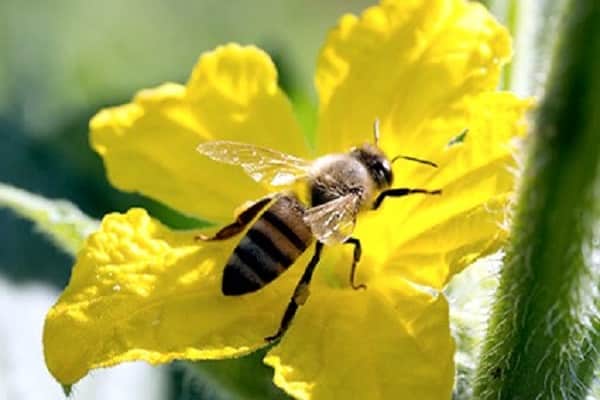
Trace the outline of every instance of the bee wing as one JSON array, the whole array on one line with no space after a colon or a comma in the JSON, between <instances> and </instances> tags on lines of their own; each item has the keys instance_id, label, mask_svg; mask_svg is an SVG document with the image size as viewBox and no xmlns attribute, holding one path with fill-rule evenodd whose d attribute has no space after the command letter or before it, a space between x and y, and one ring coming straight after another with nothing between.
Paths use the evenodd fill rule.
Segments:
<instances>
[{"instance_id":1,"label":"bee wing","mask_svg":"<svg viewBox=\"0 0 600 400\"><path fill-rule=\"evenodd\" d=\"M359 197L354 194L349 194L323 204L310 208L305 213L304 220L311 229L314 236L320 241L327 244L342 243L351 235L355 225L356 219L359 209Z\"/></svg>"},{"instance_id":2,"label":"bee wing","mask_svg":"<svg viewBox=\"0 0 600 400\"><path fill-rule=\"evenodd\" d=\"M307 161L297 157L270 149L249 144L231 141L210 141L201 144L197 147L197 151L213 160L232 165L239 165L254 180L261 183L265 183L270 186L284 186L293 184L295 181L306 176L309 171L311 163Z\"/></svg>"}]
</instances>

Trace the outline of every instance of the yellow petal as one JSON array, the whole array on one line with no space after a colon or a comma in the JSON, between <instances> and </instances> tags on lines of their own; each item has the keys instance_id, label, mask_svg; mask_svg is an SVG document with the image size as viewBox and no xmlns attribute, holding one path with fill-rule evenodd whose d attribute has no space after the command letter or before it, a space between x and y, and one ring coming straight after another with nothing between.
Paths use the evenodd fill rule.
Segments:
<instances>
[{"instance_id":1,"label":"yellow petal","mask_svg":"<svg viewBox=\"0 0 600 400\"><path fill-rule=\"evenodd\" d=\"M94 368L110 366L124 361L143 360L154 364L167 362L176 359L217 359L245 354L265 345L264 337L273 334L279 325L281 316L301 270L297 268L287 272L274 282L256 293L238 297L226 297L221 294L221 276L225 261L236 241L215 242L200 245L194 241L194 232L174 232L152 219L142 209L134 209L125 214L111 214L106 216L99 231L91 236L78 256L69 285L46 317L43 340L46 363L54 377L63 384L73 384Z\"/></svg>"},{"instance_id":2,"label":"yellow petal","mask_svg":"<svg viewBox=\"0 0 600 400\"><path fill-rule=\"evenodd\" d=\"M440 141L422 128L422 124L445 110L456 100L468 95L494 89L498 81L501 66L511 54L509 35L479 3L460 0L383 0L380 5L369 8L359 17L348 15L342 17L337 28L330 33L319 57L316 82L320 98L320 120L318 140L318 150L323 153L343 150L362 142L372 140L371 128L375 118L379 117L381 121L383 148L393 155L400 151L418 156L418 150ZM444 140L459 132L446 132Z\"/></svg>"},{"instance_id":3,"label":"yellow petal","mask_svg":"<svg viewBox=\"0 0 600 400\"><path fill-rule=\"evenodd\" d=\"M498 82L501 67L511 55L510 36L479 3L460 0L383 0L380 5L369 8L359 17L348 15L341 19L339 25L329 36L319 61L317 76L320 103L319 152L341 150L371 139L371 127L376 116L380 119L381 145L389 156L401 154L432 160L441 166L437 169L401 160L394 165L395 187L443 189L443 196L429 197L418 195L386 200L381 210L360 218L355 234L363 241L364 254L373 259L375 272L384 269L425 285L440 289L456 273L478 257L498 249L506 233L500 228L504 220L506 206L514 186L514 174L510 169L515 167L510 141L524 132L523 115L530 105L529 100L520 100L510 94L493 92ZM467 128L468 132L463 143L448 146L449 142Z\"/></svg>"},{"instance_id":4,"label":"yellow petal","mask_svg":"<svg viewBox=\"0 0 600 400\"><path fill-rule=\"evenodd\" d=\"M435 298L414 289L401 279L374 280L366 291L340 290L313 291L313 295L299 312L296 319L280 344L267 355L265 362L275 368L275 383L296 398L317 400L326 399L392 399L437 400L450 398L454 375L453 355L455 346L449 332L448 305L442 294Z\"/></svg>"},{"instance_id":5,"label":"yellow petal","mask_svg":"<svg viewBox=\"0 0 600 400\"><path fill-rule=\"evenodd\" d=\"M91 121L91 142L94 149L103 157L111 183L122 190L135 191L156 199L180 211L215 221L228 221L234 208L245 200L259 198L265 191L244 174L240 168L214 162L200 155L196 150L197 145L205 141L218 139L234 140L268 147L302 157L308 155L305 140L295 120L290 103L278 86L275 67L267 54L254 47L241 47L232 43L201 56L187 85L165 84L157 88L140 92L131 103L101 111Z\"/></svg>"},{"instance_id":6,"label":"yellow petal","mask_svg":"<svg viewBox=\"0 0 600 400\"><path fill-rule=\"evenodd\" d=\"M505 224L508 206L515 183L516 162L513 156L517 138L525 133L524 114L531 105L530 100L520 100L510 94L490 92L465 98L446 114L427 122L427 129L435 135L441 131L459 131L467 126L469 130L461 144L424 147L424 152L441 166L437 169L403 164L395 169L396 186L442 189L442 196L411 195L406 197L386 199L381 208L361 220L356 234L364 239L364 250L379 260L380 265L392 273L399 273L411 281L441 289L451 277L478 258L498 249L506 236Z\"/></svg>"}]
</instances>

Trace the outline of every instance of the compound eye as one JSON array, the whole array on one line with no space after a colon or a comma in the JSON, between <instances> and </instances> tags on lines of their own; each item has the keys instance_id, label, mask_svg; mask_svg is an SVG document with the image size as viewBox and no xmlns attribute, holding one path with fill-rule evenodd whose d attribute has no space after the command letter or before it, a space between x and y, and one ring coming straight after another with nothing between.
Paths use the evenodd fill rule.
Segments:
<instances>
[{"instance_id":1,"label":"compound eye","mask_svg":"<svg viewBox=\"0 0 600 400\"><path fill-rule=\"evenodd\" d=\"M391 186L393 177L392 172L393 171L389 168L384 168L383 170L385 181L385 185L387 186Z\"/></svg>"},{"instance_id":2,"label":"compound eye","mask_svg":"<svg viewBox=\"0 0 600 400\"><path fill-rule=\"evenodd\" d=\"M387 187L391 185L392 175L391 169L388 163L382 162L377 162L374 169L377 176L376 180L380 187Z\"/></svg>"}]
</instances>

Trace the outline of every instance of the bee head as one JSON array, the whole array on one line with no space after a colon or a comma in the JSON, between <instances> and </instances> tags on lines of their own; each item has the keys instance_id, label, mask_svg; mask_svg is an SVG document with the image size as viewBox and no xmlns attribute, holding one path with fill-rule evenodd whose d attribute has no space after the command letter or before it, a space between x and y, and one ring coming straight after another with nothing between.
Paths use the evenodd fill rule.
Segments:
<instances>
[{"instance_id":1,"label":"bee head","mask_svg":"<svg viewBox=\"0 0 600 400\"><path fill-rule=\"evenodd\" d=\"M375 145L367 143L359 147L355 148L350 151L350 156L356 159L364 165L377 186L379 190L385 189L391 186L393 179L393 175L390 161L384 153Z\"/></svg>"},{"instance_id":2,"label":"bee head","mask_svg":"<svg viewBox=\"0 0 600 400\"><path fill-rule=\"evenodd\" d=\"M410 156L398 155L390 160L388 158L378 146L380 137L379 124L379 119L375 118L373 129L374 139L374 144L366 143L359 147L351 149L350 156L356 159L364 165L372 178L377 185L379 190L383 190L388 188L392 185L393 179L392 164L399 159L403 159L428 165L437 168L437 164L431 161L426 160Z\"/></svg>"}]
</instances>

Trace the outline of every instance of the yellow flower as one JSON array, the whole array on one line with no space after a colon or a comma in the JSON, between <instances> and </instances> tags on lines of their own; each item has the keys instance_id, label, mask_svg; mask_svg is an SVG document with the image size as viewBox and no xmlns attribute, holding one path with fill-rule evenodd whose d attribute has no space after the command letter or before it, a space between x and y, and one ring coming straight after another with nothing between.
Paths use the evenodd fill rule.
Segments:
<instances>
[{"instance_id":1,"label":"yellow flower","mask_svg":"<svg viewBox=\"0 0 600 400\"><path fill-rule=\"evenodd\" d=\"M122 190L141 192L183 212L220 224L231 222L235 208L267 193L238 168L209 160L196 152L197 144L216 139L234 140L264 146L305 158L337 152L371 140L371 125L377 116L381 121L381 146L388 155L408 154L438 162L439 170L412 163L395 163L395 185L443 190L443 196L416 196L387 200L378 211L361 214L354 234L362 240L363 256L357 271L357 282L368 284L367 290L353 290L347 282L352 250L343 246L326 247L311 286L311 295L280 342L270 350L264 361L275 368L274 382L296 398L329 399L441 399L450 397L454 374L454 344L449 332L448 303L440 291L452 276L481 256L497 250L507 234L501 227L514 181L510 140L524 133L523 116L530 103L507 93L495 92L501 68L511 53L510 36L479 3L460 0L385 0L359 16L345 15L328 37L317 62L316 84L320 102L316 149L309 149L293 115L292 106L277 84L276 70L268 55L256 48L231 44L202 55L186 86L171 83L140 92L130 104L101 111L91 121L91 145L103 157L111 183ZM223 297L220 286L223 268L237 241L199 243L193 238L200 231L173 231L150 217L143 209L133 209L124 214L108 214L80 252L68 286L47 316L44 332L45 359L51 373L63 384L74 384L92 369L140 359L156 364L178 359L217 359L242 356L266 345L264 338L275 333L294 288L311 255L309 250L277 280L253 294ZM448 144L465 127L469 130L462 143Z\"/></svg>"}]
</instances>

